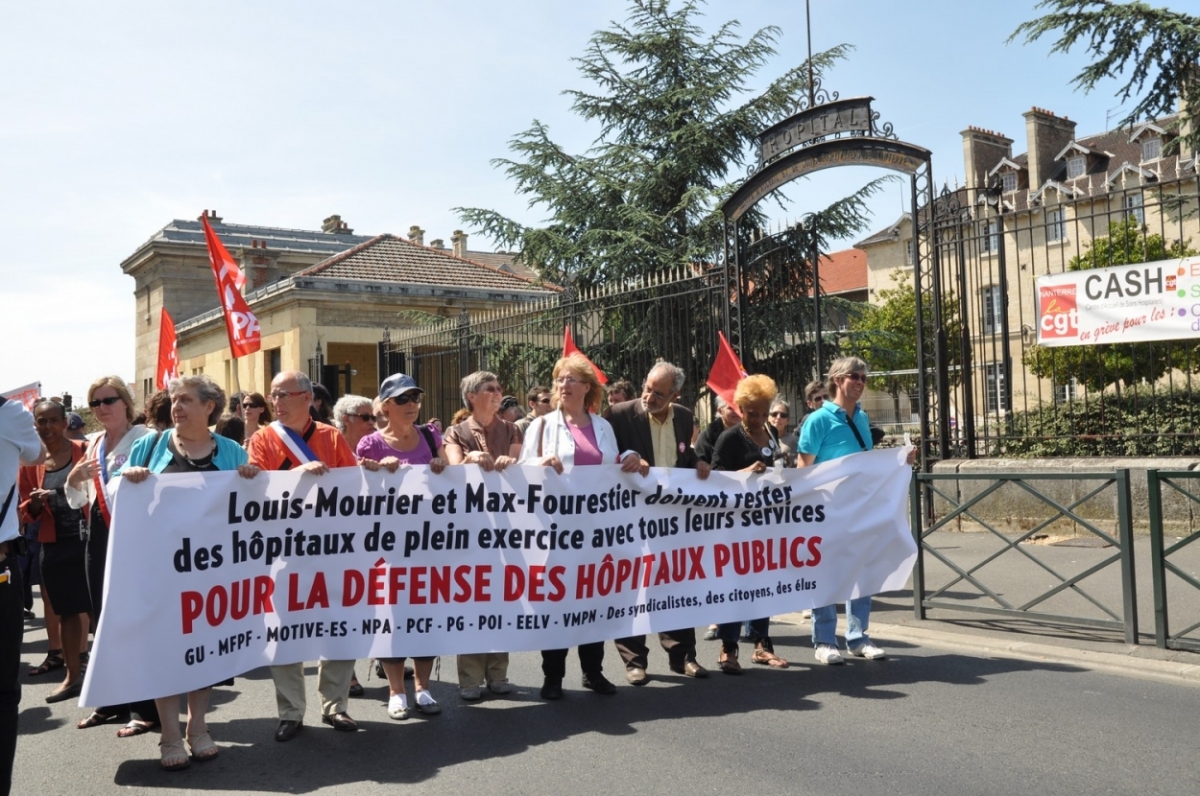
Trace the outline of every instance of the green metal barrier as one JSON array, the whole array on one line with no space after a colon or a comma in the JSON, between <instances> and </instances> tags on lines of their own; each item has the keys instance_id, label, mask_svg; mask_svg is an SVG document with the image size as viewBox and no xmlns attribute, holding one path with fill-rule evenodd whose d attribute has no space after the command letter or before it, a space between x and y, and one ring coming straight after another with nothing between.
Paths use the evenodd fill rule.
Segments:
<instances>
[{"instance_id":1,"label":"green metal barrier","mask_svg":"<svg viewBox=\"0 0 1200 796\"><path fill-rule=\"evenodd\" d=\"M1169 604L1166 573L1170 572L1195 589L1200 590L1200 580L1170 561L1169 557L1200 538L1200 529L1193 530L1170 547L1165 547L1163 515L1163 488L1171 489L1184 496L1194 503L1200 504L1200 497L1183 487L1185 482L1193 482L1200 488L1200 471L1171 471L1149 470L1147 474L1150 517L1151 549L1155 619L1155 638L1157 647L1194 651L1200 651L1200 638L1185 638L1188 634L1200 627L1199 620L1172 635L1169 628Z\"/></svg>"}]
</instances>

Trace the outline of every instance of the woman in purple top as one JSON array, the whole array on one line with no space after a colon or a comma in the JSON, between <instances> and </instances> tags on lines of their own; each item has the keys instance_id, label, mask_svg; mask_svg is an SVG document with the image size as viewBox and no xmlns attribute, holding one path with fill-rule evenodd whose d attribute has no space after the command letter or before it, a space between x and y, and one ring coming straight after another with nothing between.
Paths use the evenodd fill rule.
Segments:
<instances>
[{"instance_id":1,"label":"woman in purple top","mask_svg":"<svg viewBox=\"0 0 1200 796\"><path fill-rule=\"evenodd\" d=\"M358 442L356 453L366 470L376 470L383 467L394 473L400 465L429 465L434 473L441 473L447 465L446 454L439 434L427 426L417 424L423 392L411 377L404 374L394 374L382 383L380 390L381 411L388 421L383 428L364 437ZM389 684L388 716L396 720L408 719L409 709L404 681L404 657L380 659ZM438 714L441 709L428 689L434 658L430 657L414 657L415 709L426 714Z\"/></svg>"},{"instance_id":2,"label":"woman in purple top","mask_svg":"<svg viewBox=\"0 0 1200 796\"><path fill-rule=\"evenodd\" d=\"M533 420L527 428L522 447L520 463L553 467L559 474L567 467L594 465L618 465L619 453L613 429L607 421L594 412L600 407L603 390L588 359L577 353L559 360L555 366L552 402L556 410ZM601 641L578 646L578 652L583 675L582 686L601 694L613 694L617 688L601 673L605 643ZM568 649L542 651L544 682L540 695L545 699L559 699L563 696L562 683ZM622 467L624 472L637 472L641 457L630 456Z\"/></svg>"}]
</instances>

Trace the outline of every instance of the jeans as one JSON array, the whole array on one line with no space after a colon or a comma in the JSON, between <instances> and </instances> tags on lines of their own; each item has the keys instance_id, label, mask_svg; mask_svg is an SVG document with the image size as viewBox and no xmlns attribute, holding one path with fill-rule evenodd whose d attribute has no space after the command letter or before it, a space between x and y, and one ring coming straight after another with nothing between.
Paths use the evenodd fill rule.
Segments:
<instances>
[{"instance_id":1,"label":"jeans","mask_svg":"<svg viewBox=\"0 0 1200 796\"><path fill-rule=\"evenodd\" d=\"M866 634L869 624L872 597L867 596L853 599L846 603L847 625L846 642L847 648L853 648L865 643L868 639ZM825 644L837 647L836 627L837 623L837 605L830 605L813 609L812 614L814 647Z\"/></svg>"},{"instance_id":2,"label":"jeans","mask_svg":"<svg viewBox=\"0 0 1200 796\"><path fill-rule=\"evenodd\" d=\"M10 580L0 585L0 796L6 796L10 793L13 764L16 748L19 705L21 694L20 678L22 637L24 628L22 575L15 556L9 556L0 565L0 572L7 570Z\"/></svg>"}]
</instances>

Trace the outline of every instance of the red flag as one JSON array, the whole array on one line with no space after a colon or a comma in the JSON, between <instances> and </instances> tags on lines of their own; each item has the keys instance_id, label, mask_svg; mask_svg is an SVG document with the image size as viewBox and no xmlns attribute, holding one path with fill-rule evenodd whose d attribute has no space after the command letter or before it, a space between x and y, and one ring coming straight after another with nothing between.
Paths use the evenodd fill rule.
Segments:
<instances>
[{"instance_id":1,"label":"red flag","mask_svg":"<svg viewBox=\"0 0 1200 796\"><path fill-rule=\"evenodd\" d=\"M606 384L608 380L605 374L585 355L576 346L569 326L565 327L564 337L563 356L566 357L574 353L578 353L588 362L596 376L598 382L602 385Z\"/></svg>"},{"instance_id":2,"label":"red flag","mask_svg":"<svg viewBox=\"0 0 1200 796\"><path fill-rule=\"evenodd\" d=\"M257 318L250 310L240 290L245 283L245 278L241 271L212 229L205 214L201 217L218 294L225 317L231 353L236 358L261 350L261 334Z\"/></svg>"},{"instance_id":3,"label":"red flag","mask_svg":"<svg viewBox=\"0 0 1200 796\"><path fill-rule=\"evenodd\" d=\"M159 345L156 378L157 389L164 389L168 386L169 380L179 377L179 363L177 349L177 339L173 321L164 306L161 312Z\"/></svg>"},{"instance_id":4,"label":"red flag","mask_svg":"<svg viewBox=\"0 0 1200 796\"><path fill-rule=\"evenodd\" d=\"M734 406L734 394L738 381L749 376L743 365L723 334L719 331L719 351L710 370L706 384L730 406Z\"/></svg>"}]
</instances>

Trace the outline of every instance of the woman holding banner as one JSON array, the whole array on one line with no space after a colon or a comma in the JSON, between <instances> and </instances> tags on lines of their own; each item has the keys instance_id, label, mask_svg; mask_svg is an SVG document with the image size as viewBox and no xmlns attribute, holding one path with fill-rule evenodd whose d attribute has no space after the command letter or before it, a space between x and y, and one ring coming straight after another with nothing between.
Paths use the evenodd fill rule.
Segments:
<instances>
[{"instance_id":1,"label":"woman holding banner","mask_svg":"<svg viewBox=\"0 0 1200 796\"><path fill-rule=\"evenodd\" d=\"M486 471L501 471L520 457L523 436L515 424L498 416L503 392L495 373L478 371L464 378L461 383L462 397L471 414L465 421L451 427L444 440L449 464L476 464ZM511 693L512 688L508 681L509 654L504 652L457 655L457 669L461 698L466 701L479 701L484 685L492 693L499 695Z\"/></svg>"},{"instance_id":2,"label":"woman holding banner","mask_svg":"<svg viewBox=\"0 0 1200 796\"><path fill-rule=\"evenodd\" d=\"M523 440L520 463L550 467L560 474L568 467L618 464L619 454L615 434L610 424L597 414L604 392L588 359L578 352L558 360L554 368L552 404L555 410L532 421ZM577 651L583 673L582 686L600 694L615 694L616 688L602 673L604 641L578 645ZM562 683L568 649L542 650L544 682L540 692L543 699L554 700L563 698ZM640 466L640 457L630 455L621 467L624 472L637 472Z\"/></svg>"},{"instance_id":3,"label":"woman holding banner","mask_svg":"<svg viewBox=\"0 0 1200 796\"><path fill-rule=\"evenodd\" d=\"M355 453L366 470L378 470L381 466L394 473L401 465L429 465L433 473L441 473L448 464L440 436L426 425L416 425L424 392L409 375L395 373L381 384L379 396L381 411L388 422L384 428L363 437L358 443ZM389 683L388 716L396 720L404 720L410 716L404 679L404 657L379 659ZM414 657L415 709L424 714L436 715L442 710L428 689L434 657Z\"/></svg>"},{"instance_id":4,"label":"woman holding banner","mask_svg":"<svg viewBox=\"0 0 1200 796\"><path fill-rule=\"evenodd\" d=\"M86 458L72 470L67 482L66 496L72 507L82 508L90 504L86 553L87 580L91 598L91 627L97 630L102 610L103 586L106 571L110 515L108 485L122 470L136 441L155 431L144 425L134 425L134 402L126 383L118 376L106 376L93 381L88 390L88 405L104 430L90 439ZM159 722L153 701L146 700L129 705L101 706L75 725L81 729L98 726L128 714L128 723L117 732L118 737L132 737L155 729Z\"/></svg>"},{"instance_id":5,"label":"woman holding banner","mask_svg":"<svg viewBox=\"0 0 1200 796\"><path fill-rule=\"evenodd\" d=\"M236 469L244 477L253 478L260 470L248 463L248 455L235 441L209 432L209 426L217 421L225 407L224 391L207 375L197 374L174 379L169 386L173 428L141 438L133 447L122 475L130 484L141 484L152 474L210 472ZM179 721L179 695L157 698L155 702L161 722L161 765L166 770L180 770L190 765L190 758L202 763L215 759L219 750L213 741L206 722L206 715L211 691L210 687L189 692L186 696L188 705L186 740L190 755L185 748Z\"/></svg>"},{"instance_id":6,"label":"woman holding banner","mask_svg":"<svg viewBox=\"0 0 1200 796\"><path fill-rule=\"evenodd\" d=\"M760 474L777 462L784 463L786 455L775 429L768 424L769 410L778 393L775 382L766 375L754 375L741 380L735 389L734 402L741 417L739 424L722 432L714 447L712 469ZM775 654L769 631L770 617L750 621L750 637L755 643L755 650L750 661L774 668L788 668L788 662ZM739 675L742 671L738 658L738 641L742 621L721 623L717 631L723 647L718 660L719 669L726 674Z\"/></svg>"}]
</instances>

